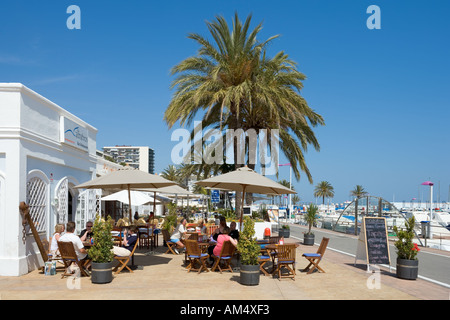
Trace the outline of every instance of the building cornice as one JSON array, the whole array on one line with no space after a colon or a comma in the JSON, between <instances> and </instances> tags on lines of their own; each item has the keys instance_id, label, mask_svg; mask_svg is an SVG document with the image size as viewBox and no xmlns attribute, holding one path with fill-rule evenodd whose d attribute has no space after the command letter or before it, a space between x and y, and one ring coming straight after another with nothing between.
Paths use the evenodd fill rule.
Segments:
<instances>
[{"instance_id":1,"label":"building cornice","mask_svg":"<svg viewBox=\"0 0 450 320\"><path fill-rule=\"evenodd\" d=\"M64 109L58 105L20 83L0 83L0 91L7 92L17 92L25 95L44 104L55 111L59 114L70 119L75 122L79 124L84 126L84 127L97 133L98 129L87 123L81 119Z\"/></svg>"}]
</instances>

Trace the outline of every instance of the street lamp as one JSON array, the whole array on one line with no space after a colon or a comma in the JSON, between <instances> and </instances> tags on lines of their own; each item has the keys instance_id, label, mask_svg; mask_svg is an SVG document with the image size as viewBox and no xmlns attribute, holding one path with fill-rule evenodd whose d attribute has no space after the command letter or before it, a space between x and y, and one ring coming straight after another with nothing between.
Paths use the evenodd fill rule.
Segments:
<instances>
[{"instance_id":1,"label":"street lamp","mask_svg":"<svg viewBox=\"0 0 450 320\"><path fill-rule=\"evenodd\" d=\"M289 189L293 190L292 189L291 179L292 177L292 167L290 163L285 163L287 164L279 164L279 166L289 166L290 168L290 172ZM288 209L286 213L286 215L290 215L291 205L291 194L289 194L289 202Z\"/></svg>"},{"instance_id":2,"label":"street lamp","mask_svg":"<svg viewBox=\"0 0 450 320\"><path fill-rule=\"evenodd\" d=\"M429 185L430 187L430 217L429 221L433 220L432 219L432 211L433 195L433 187L434 183L430 181L426 181L421 184L422 185Z\"/></svg>"}]
</instances>

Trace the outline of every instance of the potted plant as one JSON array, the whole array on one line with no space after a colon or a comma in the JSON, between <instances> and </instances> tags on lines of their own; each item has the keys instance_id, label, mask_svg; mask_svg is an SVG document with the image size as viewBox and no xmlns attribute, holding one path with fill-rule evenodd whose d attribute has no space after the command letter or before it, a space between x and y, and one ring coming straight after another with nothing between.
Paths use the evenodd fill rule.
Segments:
<instances>
[{"instance_id":1,"label":"potted plant","mask_svg":"<svg viewBox=\"0 0 450 320\"><path fill-rule=\"evenodd\" d=\"M259 266L258 257L260 253L260 247L257 243L254 237L255 233L254 225L254 221L249 217L245 217L244 222L244 228L240 235L239 241L237 247L240 253L241 258L240 275L240 283L244 285L259 285L260 270Z\"/></svg>"},{"instance_id":2,"label":"potted plant","mask_svg":"<svg viewBox=\"0 0 450 320\"><path fill-rule=\"evenodd\" d=\"M416 218L412 217L405 221L405 229L398 230L400 229L396 226L394 226L393 229L397 236L398 240L394 244L397 250L397 258L396 271L397 277L404 279L413 280L417 279L418 273L418 262L417 255L420 250L417 245L417 244L413 242L414 234L415 219Z\"/></svg>"},{"instance_id":3,"label":"potted plant","mask_svg":"<svg viewBox=\"0 0 450 320\"><path fill-rule=\"evenodd\" d=\"M112 282L112 274L114 255L112 250L113 248L113 242L111 234L112 229L111 218L110 216L106 222L98 215L97 216L92 227L93 237L93 246L89 249L88 254L92 261L91 282L100 284Z\"/></svg>"},{"instance_id":4,"label":"potted plant","mask_svg":"<svg viewBox=\"0 0 450 320\"><path fill-rule=\"evenodd\" d=\"M314 245L314 242L315 238L314 234L311 230L312 226L317 222L317 216L318 206L315 205L311 203L307 210L305 215L305 219L308 225L308 232L304 233L304 239L303 244L306 245Z\"/></svg>"},{"instance_id":5,"label":"potted plant","mask_svg":"<svg viewBox=\"0 0 450 320\"><path fill-rule=\"evenodd\" d=\"M282 225L280 230L279 231L279 236L283 236L285 238L289 238L290 236L290 229L289 225L283 224L285 225Z\"/></svg>"},{"instance_id":6,"label":"potted plant","mask_svg":"<svg viewBox=\"0 0 450 320\"><path fill-rule=\"evenodd\" d=\"M169 213L164 219L164 221L162 225L162 230L166 230L168 233L170 238L170 235L176 226L177 224L177 207L176 203L172 203L167 204ZM166 240L164 240L163 243L164 247L167 247Z\"/></svg>"}]
</instances>

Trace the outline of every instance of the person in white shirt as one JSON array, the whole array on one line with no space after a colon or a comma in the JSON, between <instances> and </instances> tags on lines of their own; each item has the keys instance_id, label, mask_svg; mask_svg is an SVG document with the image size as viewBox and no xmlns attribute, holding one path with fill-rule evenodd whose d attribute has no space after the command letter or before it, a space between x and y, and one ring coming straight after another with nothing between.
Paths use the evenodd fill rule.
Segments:
<instances>
[{"instance_id":1,"label":"person in white shirt","mask_svg":"<svg viewBox=\"0 0 450 320\"><path fill-rule=\"evenodd\" d=\"M81 240L78 236L74 234L75 228L75 222L69 221L66 226L66 233L62 236L61 236L59 241L62 242L72 242L74 246L75 251L79 260L83 260L87 258L87 252Z\"/></svg>"},{"instance_id":2,"label":"person in white shirt","mask_svg":"<svg viewBox=\"0 0 450 320\"><path fill-rule=\"evenodd\" d=\"M182 237L184 237L186 230L185 226L187 221L185 220L187 219L183 218L182 219L175 229L171 236L170 240L175 243L177 244L178 248L183 249L185 247L183 243L181 241ZM177 248L175 248L175 252L178 254L179 253L177 249Z\"/></svg>"}]
</instances>

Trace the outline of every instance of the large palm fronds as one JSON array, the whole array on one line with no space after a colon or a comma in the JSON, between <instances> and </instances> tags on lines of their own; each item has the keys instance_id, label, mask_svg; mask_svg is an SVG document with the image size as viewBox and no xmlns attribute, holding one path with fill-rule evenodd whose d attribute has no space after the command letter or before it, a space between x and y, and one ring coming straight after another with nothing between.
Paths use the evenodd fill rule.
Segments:
<instances>
[{"instance_id":1,"label":"large palm fronds","mask_svg":"<svg viewBox=\"0 0 450 320\"><path fill-rule=\"evenodd\" d=\"M231 31L223 17L216 17L216 21L206 23L214 42L211 42L197 34L189 34L189 38L201 45L196 56L187 58L172 69L172 75L177 75L171 85L175 92L163 118L171 128L178 120L182 126L191 124L198 113L202 113L201 123L203 128L214 128L221 131L225 129L254 129L258 135L263 128L268 133L279 131L279 146L290 162L296 179L300 179L300 170L304 172L312 184L312 176L307 167L303 153L311 145L318 151L320 147L311 127L324 124L323 118L308 106L300 91L303 87L302 81L306 79L305 75L297 70L297 65L282 51L271 58L267 57L266 46L278 36L271 37L261 43L256 38L262 27L261 23L250 32L251 15L242 23L236 14L233 21L233 27ZM234 163L238 164L235 144Z\"/></svg>"}]
</instances>

